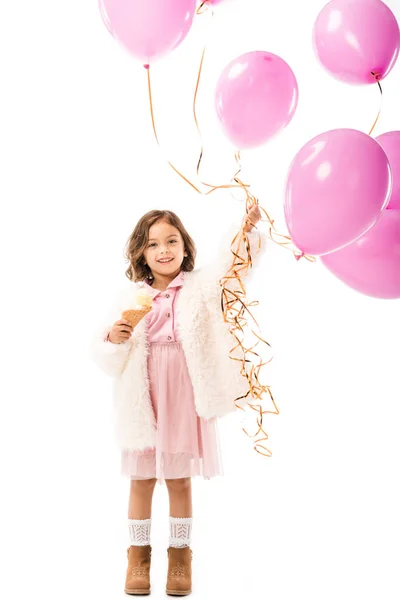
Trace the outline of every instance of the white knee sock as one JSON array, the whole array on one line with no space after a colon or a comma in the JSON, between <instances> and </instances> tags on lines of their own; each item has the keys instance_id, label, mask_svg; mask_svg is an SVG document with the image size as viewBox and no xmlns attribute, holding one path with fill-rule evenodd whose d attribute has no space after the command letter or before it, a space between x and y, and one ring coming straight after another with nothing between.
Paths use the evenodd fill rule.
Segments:
<instances>
[{"instance_id":1,"label":"white knee sock","mask_svg":"<svg viewBox=\"0 0 400 600\"><path fill-rule=\"evenodd\" d=\"M192 522L194 518L178 518L170 516L170 529L169 546L175 547L179 548L180 547L190 546L191 542Z\"/></svg>"},{"instance_id":2,"label":"white knee sock","mask_svg":"<svg viewBox=\"0 0 400 600\"><path fill-rule=\"evenodd\" d=\"M143 520L138 520L128 519L129 532L130 536L131 545L137 546L141 546L150 545L151 518Z\"/></svg>"}]
</instances>

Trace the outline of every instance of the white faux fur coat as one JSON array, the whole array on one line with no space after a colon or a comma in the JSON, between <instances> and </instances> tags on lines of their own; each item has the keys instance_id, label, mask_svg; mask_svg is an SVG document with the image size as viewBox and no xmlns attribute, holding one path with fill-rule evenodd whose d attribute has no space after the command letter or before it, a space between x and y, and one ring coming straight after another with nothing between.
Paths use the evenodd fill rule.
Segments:
<instances>
[{"instance_id":1,"label":"white faux fur coat","mask_svg":"<svg viewBox=\"0 0 400 600\"><path fill-rule=\"evenodd\" d=\"M177 321L182 345L193 387L196 411L199 416L207 419L223 416L236 410L234 400L248 391L247 381L240 373L241 364L229 357L230 350L235 345L235 341L224 321L221 308L221 289L218 280L224 276L232 263L232 256L229 243L239 229L238 224L229 234L217 260L208 267L185 273L183 286L177 300ZM146 318L140 322L129 340L121 345L104 341L105 336L116 320L120 319L123 306L121 301L112 318L93 340L92 352L95 363L114 379L115 432L117 444L121 449L140 450L154 447L156 438L156 424L150 398L147 365L149 346L147 341ZM246 283L253 272L260 255L265 248L265 235L261 236L261 251L258 252L258 230L248 234L252 253L253 265L246 278ZM142 284L129 282L130 290Z\"/></svg>"}]
</instances>

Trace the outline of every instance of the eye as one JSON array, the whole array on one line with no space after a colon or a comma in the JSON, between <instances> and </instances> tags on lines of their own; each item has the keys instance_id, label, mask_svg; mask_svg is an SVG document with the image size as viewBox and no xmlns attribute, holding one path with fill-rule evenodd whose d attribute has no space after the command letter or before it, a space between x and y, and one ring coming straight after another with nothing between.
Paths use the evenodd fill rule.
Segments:
<instances>
[{"instance_id":1,"label":"eye","mask_svg":"<svg viewBox=\"0 0 400 600\"><path fill-rule=\"evenodd\" d=\"M151 248L149 247L154 247L156 245L153 241L153 243L150 243L148 247Z\"/></svg>"},{"instance_id":2,"label":"eye","mask_svg":"<svg viewBox=\"0 0 400 600\"><path fill-rule=\"evenodd\" d=\"M173 239L169 241L171 242L169 243L175 243L178 241L174 239Z\"/></svg>"}]
</instances>

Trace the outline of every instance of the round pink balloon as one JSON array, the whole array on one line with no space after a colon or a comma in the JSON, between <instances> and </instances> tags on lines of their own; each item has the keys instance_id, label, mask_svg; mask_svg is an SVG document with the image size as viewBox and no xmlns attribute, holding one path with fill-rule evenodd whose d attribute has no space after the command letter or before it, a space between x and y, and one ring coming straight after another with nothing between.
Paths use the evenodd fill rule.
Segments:
<instances>
[{"instance_id":1,"label":"round pink balloon","mask_svg":"<svg viewBox=\"0 0 400 600\"><path fill-rule=\"evenodd\" d=\"M344 283L363 294L379 298L400 298L400 211L396 210L384 211L381 218L367 233L351 244L336 252L325 256L321 259L323 264Z\"/></svg>"},{"instance_id":2,"label":"round pink balloon","mask_svg":"<svg viewBox=\"0 0 400 600\"><path fill-rule=\"evenodd\" d=\"M296 79L293 72L287 63L278 56L264 51L253 51L240 56L232 61L224 70L218 82L216 92L216 109L224 131L226 135L238 149L256 147L263 144L286 126L294 115L298 101L298 88Z\"/></svg>"},{"instance_id":3,"label":"round pink balloon","mask_svg":"<svg viewBox=\"0 0 400 600\"><path fill-rule=\"evenodd\" d=\"M336 78L347 83L356 84L368 84L384 78L391 70L395 63L398 56L400 44L400 35L398 23L394 15L387 5L380 0L331 0L318 15L314 28L313 35L314 47L318 57L324 67Z\"/></svg>"},{"instance_id":4,"label":"round pink balloon","mask_svg":"<svg viewBox=\"0 0 400 600\"><path fill-rule=\"evenodd\" d=\"M336 129L321 134L306 143L295 157L290 167L286 183L285 206L285 215L288 228L294 243L304 253L318 255L330 253L350 243L359 237L375 224L388 202L391 190L391 172L387 157L381 146L374 139L362 132L351 129Z\"/></svg>"},{"instance_id":5,"label":"round pink balloon","mask_svg":"<svg viewBox=\"0 0 400 600\"><path fill-rule=\"evenodd\" d=\"M149 64L154 61L169 53L181 43L191 28L196 9L196 0L99 0L99 6L102 18L109 32L134 56L145 64Z\"/></svg>"},{"instance_id":6,"label":"round pink balloon","mask_svg":"<svg viewBox=\"0 0 400 600\"><path fill-rule=\"evenodd\" d=\"M376 140L383 148L388 158L392 173L393 181L393 186L392 191L387 208L390 209L400 209L400 131L392 131L383 134L377 137Z\"/></svg>"}]
</instances>

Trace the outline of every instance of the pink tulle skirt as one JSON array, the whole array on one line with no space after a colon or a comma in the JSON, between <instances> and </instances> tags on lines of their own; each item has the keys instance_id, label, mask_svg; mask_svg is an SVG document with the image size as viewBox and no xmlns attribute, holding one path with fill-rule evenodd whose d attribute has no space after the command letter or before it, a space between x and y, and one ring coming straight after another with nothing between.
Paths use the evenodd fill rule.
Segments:
<instances>
[{"instance_id":1,"label":"pink tulle skirt","mask_svg":"<svg viewBox=\"0 0 400 600\"><path fill-rule=\"evenodd\" d=\"M195 407L193 390L183 350L180 342L165 343L158 342L150 344L150 351L148 361L148 371L150 383L150 396L157 423L157 433L156 448L142 452L123 450L121 458L121 472L132 479L155 478L161 483L166 479L174 479L201 476L207 479L222 474L222 464L216 419L206 420L197 416Z\"/></svg>"}]
</instances>

